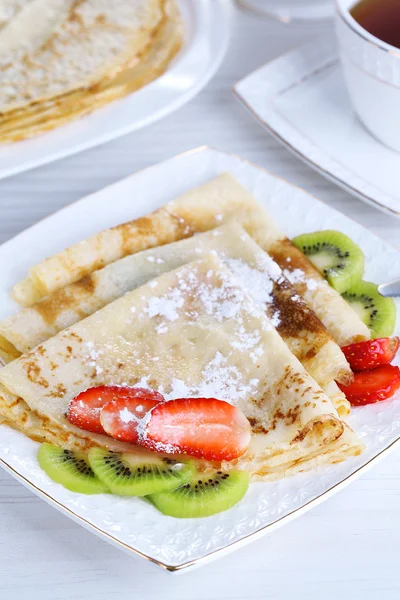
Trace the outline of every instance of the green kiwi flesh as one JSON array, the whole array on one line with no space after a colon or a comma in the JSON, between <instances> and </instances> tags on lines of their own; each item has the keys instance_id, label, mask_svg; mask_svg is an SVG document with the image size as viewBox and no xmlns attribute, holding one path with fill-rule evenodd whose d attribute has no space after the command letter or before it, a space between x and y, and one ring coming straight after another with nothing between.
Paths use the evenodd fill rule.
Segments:
<instances>
[{"instance_id":1,"label":"green kiwi flesh","mask_svg":"<svg viewBox=\"0 0 400 600\"><path fill-rule=\"evenodd\" d=\"M63 449L47 443L43 443L38 452L38 461L40 466L52 480L62 485L70 491L86 494L95 494L106 493L109 491L106 485L97 478L88 461L86 454L82 452L75 452Z\"/></svg>"},{"instance_id":2,"label":"green kiwi flesh","mask_svg":"<svg viewBox=\"0 0 400 600\"><path fill-rule=\"evenodd\" d=\"M373 283L360 281L348 289L342 296L358 314L365 324L369 327L373 338L388 337L392 335L394 331L396 323L396 305L392 298L385 298L380 295L378 291L378 286Z\"/></svg>"},{"instance_id":3,"label":"green kiwi flesh","mask_svg":"<svg viewBox=\"0 0 400 600\"><path fill-rule=\"evenodd\" d=\"M318 270L328 281L330 285L340 293L344 292L350 287L362 279L364 268L364 256L360 248L347 236L339 232L330 230L304 234L293 239L293 243L301 250Z\"/></svg>"},{"instance_id":4,"label":"green kiwi flesh","mask_svg":"<svg viewBox=\"0 0 400 600\"><path fill-rule=\"evenodd\" d=\"M218 471L211 473L195 473L189 482L174 491L152 494L149 498L154 505L165 515L180 518L193 518L210 516L231 508L243 498L248 488L249 482L249 473L240 471L231 471L227 473Z\"/></svg>"},{"instance_id":5,"label":"green kiwi flesh","mask_svg":"<svg viewBox=\"0 0 400 600\"><path fill-rule=\"evenodd\" d=\"M189 481L194 471L193 464L160 457L156 455L133 453L121 453L98 448L90 448L88 455L91 467L97 476L110 490L114 494L126 496L144 496L158 492L174 490Z\"/></svg>"}]
</instances>

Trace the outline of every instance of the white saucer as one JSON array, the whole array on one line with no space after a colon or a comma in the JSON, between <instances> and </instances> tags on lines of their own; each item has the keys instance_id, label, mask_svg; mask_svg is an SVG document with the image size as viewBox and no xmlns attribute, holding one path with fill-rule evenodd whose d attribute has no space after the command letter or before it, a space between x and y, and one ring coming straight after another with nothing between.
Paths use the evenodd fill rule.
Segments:
<instances>
[{"instance_id":1,"label":"white saucer","mask_svg":"<svg viewBox=\"0 0 400 600\"><path fill-rule=\"evenodd\" d=\"M142 128L172 113L193 98L208 83L219 67L225 55L229 41L231 6L231 0L178 0L185 26L185 39L183 47L166 72L154 81L140 90L121 100L113 102L89 115L35 138L10 144L0 144L0 179L37 167L96 146Z\"/></svg>"},{"instance_id":2,"label":"white saucer","mask_svg":"<svg viewBox=\"0 0 400 600\"><path fill-rule=\"evenodd\" d=\"M239 5L250 10L256 14L264 17L276 19L284 23L300 23L319 22L329 20L334 17L334 6L332 0L300 0L270 0L238 0Z\"/></svg>"},{"instance_id":3,"label":"white saucer","mask_svg":"<svg viewBox=\"0 0 400 600\"><path fill-rule=\"evenodd\" d=\"M325 39L314 40L266 65L239 82L234 88L237 96L268 131L311 167L349 192L379 209L400 217L400 188L399 184L400 156L377 141L361 124L352 109L345 85L334 38L329 36Z\"/></svg>"}]
</instances>

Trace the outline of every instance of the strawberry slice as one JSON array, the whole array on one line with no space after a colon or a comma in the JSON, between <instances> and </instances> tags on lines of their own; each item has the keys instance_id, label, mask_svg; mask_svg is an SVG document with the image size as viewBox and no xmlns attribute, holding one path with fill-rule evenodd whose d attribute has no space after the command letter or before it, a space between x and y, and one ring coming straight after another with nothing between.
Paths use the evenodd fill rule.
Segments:
<instances>
[{"instance_id":1,"label":"strawberry slice","mask_svg":"<svg viewBox=\"0 0 400 600\"><path fill-rule=\"evenodd\" d=\"M164 401L163 396L157 392L141 388L136 388L113 386L97 386L99 387L90 388L77 395L70 403L67 412L67 418L73 424L82 429L96 433L104 434L105 432L100 420L101 410L105 405L118 399L134 399L138 404L151 399L154 406L157 402Z\"/></svg>"},{"instance_id":2,"label":"strawberry slice","mask_svg":"<svg viewBox=\"0 0 400 600\"><path fill-rule=\"evenodd\" d=\"M361 371L373 369L379 366L390 363L395 356L399 348L400 339L396 337L391 338L382 338L370 340L349 345L341 348L346 357L353 371Z\"/></svg>"},{"instance_id":3,"label":"strawberry slice","mask_svg":"<svg viewBox=\"0 0 400 600\"><path fill-rule=\"evenodd\" d=\"M141 433L143 420L147 413L156 406L159 402L165 400L160 394L146 390L147 394L135 397L122 397L105 404L100 413L100 423L106 433L115 439L126 442L136 444ZM161 396L161 400L157 397Z\"/></svg>"},{"instance_id":4,"label":"strawberry slice","mask_svg":"<svg viewBox=\"0 0 400 600\"><path fill-rule=\"evenodd\" d=\"M353 382L349 385L345 386L338 384L340 388L344 393L351 404L355 406L370 404L382 401L392 396L400 387L400 371L399 367L390 365L383 365L373 370L360 372L355 374Z\"/></svg>"},{"instance_id":5,"label":"strawberry slice","mask_svg":"<svg viewBox=\"0 0 400 600\"><path fill-rule=\"evenodd\" d=\"M143 435L139 441L140 444L153 451L169 453L183 453L208 460L223 461L230 461L242 455L246 450L250 442L250 425L246 417L240 410L226 402L211 398L191 398L187 399L178 399L159 404L150 412L143 427Z\"/></svg>"}]
</instances>

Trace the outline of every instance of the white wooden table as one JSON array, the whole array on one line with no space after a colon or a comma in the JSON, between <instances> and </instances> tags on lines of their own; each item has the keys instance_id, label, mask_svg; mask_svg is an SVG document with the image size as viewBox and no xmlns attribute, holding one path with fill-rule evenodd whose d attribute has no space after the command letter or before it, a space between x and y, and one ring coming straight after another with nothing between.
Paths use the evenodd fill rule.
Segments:
<instances>
[{"instance_id":1,"label":"white wooden table","mask_svg":"<svg viewBox=\"0 0 400 600\"><path fill-rule=\"evenodd\" d=\"M189 600L316 599L387 600L400 598L399 538L400 532L400 453L398 449L347 489L282 529L234 553L196 571L171 575L143 560L126 555L81 528L36 497L7 474L0 472L0 599L5 600L108 600L124 598L147 600ZM236 11L231 46L224 64L214 81L190 104L158 124L91 151L0 182L0 241L4 241L53 211L130 173L193 147L207 144L245 157L311 192L400 248L400 223L353 198L312 172L265 133L240 106L231 93L232 84L257 66L293 47L315 33L313 29L292 30Z\"/></svg>"}]
</instances>

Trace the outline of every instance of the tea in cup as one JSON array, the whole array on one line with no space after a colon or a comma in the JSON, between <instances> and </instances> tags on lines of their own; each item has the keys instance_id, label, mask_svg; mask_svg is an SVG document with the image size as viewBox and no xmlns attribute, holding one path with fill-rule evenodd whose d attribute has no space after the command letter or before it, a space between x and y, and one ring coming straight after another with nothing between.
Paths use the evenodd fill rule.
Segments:
<instances>
[{"instance_id":1,"label":"tea in cup","mask_svg":"<svg viewBox=\"0 0 400 600\"><path fill-rule=\"evenodd\" d=\"M340 54L347 86L355 111L366 128L379 140L400 153L400 0L336 0L336 25Z\"/></svg>"}]
</instances>

